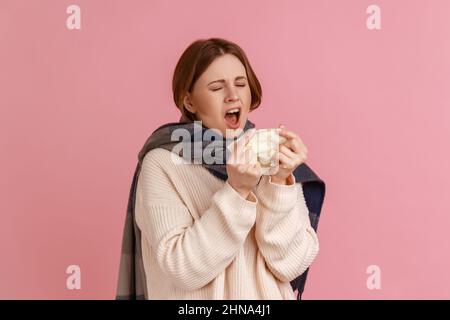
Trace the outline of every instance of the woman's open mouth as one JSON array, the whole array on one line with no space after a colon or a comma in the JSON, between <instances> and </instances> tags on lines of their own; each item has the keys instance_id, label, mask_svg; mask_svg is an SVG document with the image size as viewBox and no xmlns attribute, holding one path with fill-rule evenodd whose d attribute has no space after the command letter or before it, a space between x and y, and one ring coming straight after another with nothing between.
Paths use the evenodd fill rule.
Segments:
<instances>
[{"instance_id":1,"label":"woman's open mouth","mask_svg":"<svg viewBox=\"0 0 450 320\"><path fill-rule=\"evenodd\" d=\"M227 111L224 117L225 119L225 121L228 127L232 129L238 129L240 125L240 117L241 109L238 107L234 108L233 108Z\"/></svg>"}]
</instances>

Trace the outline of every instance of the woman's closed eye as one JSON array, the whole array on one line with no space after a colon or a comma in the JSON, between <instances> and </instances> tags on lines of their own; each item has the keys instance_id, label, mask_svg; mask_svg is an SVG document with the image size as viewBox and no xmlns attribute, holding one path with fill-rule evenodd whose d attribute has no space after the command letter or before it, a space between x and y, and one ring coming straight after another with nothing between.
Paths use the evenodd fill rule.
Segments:
<instances>
[{"instance_id":1,"label":"woman's closed eye","mask_svg":"<svg viewBox=\"0 0 450 320\"><path fill-rule=\"evenodd\" d=\"M220 88L215 88L211 90L213 91L217 91L223 88L224 87L218 87ZM239 84L235 86L241 87L245 87L247 85L245 84Z\"/></svg>"}]
</instances>

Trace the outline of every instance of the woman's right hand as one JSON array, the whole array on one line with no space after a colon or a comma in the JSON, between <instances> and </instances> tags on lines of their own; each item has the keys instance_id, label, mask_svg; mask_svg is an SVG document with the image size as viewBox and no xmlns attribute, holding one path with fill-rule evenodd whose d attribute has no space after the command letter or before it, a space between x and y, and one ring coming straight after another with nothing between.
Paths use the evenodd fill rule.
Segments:
<instances>
[{"instance_id":1,"label":"woman's right hand","mask_svg":"<svg viewBox=\"0 0 450 320\"><path fill-rule=\"evenodd\" d=\"M255 155L250 148L247 151L245 147L255 133L256 129L249 129L244 134L244 135L230 145L231 154L226 166L228 178L228 182L242 197L247 198L251 191L258 183L261 177L262 173L261 167Z\"/></svg>"}]
</instances>

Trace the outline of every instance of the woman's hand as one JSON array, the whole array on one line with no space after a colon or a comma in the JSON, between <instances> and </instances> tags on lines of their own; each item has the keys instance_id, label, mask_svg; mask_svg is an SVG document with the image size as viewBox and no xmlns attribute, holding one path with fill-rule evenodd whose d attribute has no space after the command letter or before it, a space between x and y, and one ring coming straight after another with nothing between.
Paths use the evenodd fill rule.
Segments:
<instances>
[{"instance_id":1,"label":"woman's hand","mask_svg":"<svg viewBox=\"0 0 450 320\"><path fill-rule=\"evenodd\" d=\"M242 197L247 198L251 191L258 183L261 177L262 173L261 167L255 155L250 148L246 149L245 147L255 132L254 128L246 131L244 135L230 145L231 155L227 163L226 168L228 176L228 182Z\"/></svg>"},{"instance_id":2,"label":"woman's hand","mask_svg":"<svg viewBox=\"0 0 450 320\"><path fill-rule=\"evenodd\" d=\"M306 161L307 157L307 148L298 135L291 131L286 130L285 126L281 125L279 127L279 135L285 137L286 141L279 145L279 150L274 157L275 161L278 161L279 166L277 171L271 177L272 182L280 184L288 184L287 180L296 168L301 164Z\"/></svg>"}]
</instances>

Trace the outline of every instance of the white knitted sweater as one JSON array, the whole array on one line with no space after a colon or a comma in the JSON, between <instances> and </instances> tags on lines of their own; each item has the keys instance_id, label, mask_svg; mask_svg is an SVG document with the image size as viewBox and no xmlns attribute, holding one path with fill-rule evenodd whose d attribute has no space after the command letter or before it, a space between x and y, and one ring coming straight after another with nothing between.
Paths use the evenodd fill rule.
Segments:
<instances>
[{"instance_id":1,"label":"white knitted sweater","mask_svg":"<svg viewBox=\"0 0 450 320\"><path fill-rule=\"evenodd\" d=\"M247 200L234 190L228 182L220 180L199 164L176 164L173 160L173 153L164 149L153 149L144 157L137 187L135 212L137 223L142 232L142 253L147 282L148 299L295 299L294 293L289 282L303 273L315 259L319 249L318 239L311 226L301 184L281 185L272 183L269 176L263 176ZM290 180L296 182L292 175Z\"/></svg>"}]
</instances>

